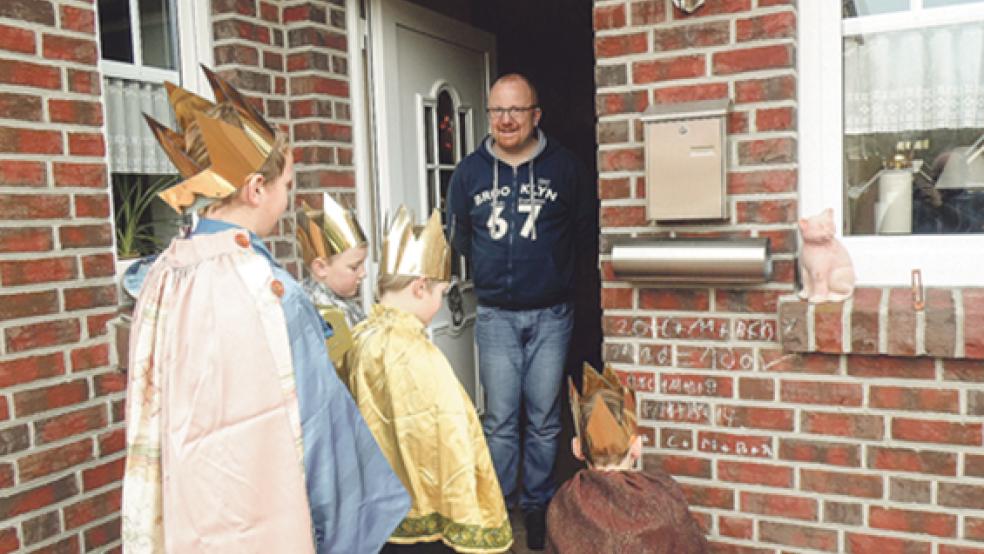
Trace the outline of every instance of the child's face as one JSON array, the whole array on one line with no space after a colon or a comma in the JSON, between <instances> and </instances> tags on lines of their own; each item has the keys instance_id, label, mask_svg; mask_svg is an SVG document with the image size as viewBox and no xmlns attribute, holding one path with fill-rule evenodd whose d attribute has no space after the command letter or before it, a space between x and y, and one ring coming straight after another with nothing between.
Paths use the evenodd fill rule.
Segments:
<instances>
[{"instance_id":1,"label":"child's face","mask_svg":"<svg viewBox=\"0 0 984 554\"><path fill-rule=\"evenodd\" d=\"M331 257L326 261L322 259L316 260L312 265L312 272L317 280L329 288L337 295L348 298L358 294L361 283L366 274L365 263L368 251L366 246L357 246L346 250Z\"/></svg>"},{"instance_id":2,"label":"child's face","mask_svg":"<svg viewBox=\"0 0 984 554\"><path fill-rule=\"evenodd\" d=\"M423 286L421 289L421 309L419 315L427 326L440 309L443 304L443 298L449 286L448 282L435 282L430 286Z\"/></svg>"},{"instance_id":3,"label":"child's face","mask_svg":"<svg viewBox=\"0 0 984 554\"><path fill-rule=\"evenodd\" d=\"M277 222L287 209L290 191L293 179L293 165L292 154L288 151L285 160L284 172L275 180L264 184L263 189L264 195L260 206L261 216L259 235L268 236L275 231Z\"/></svg>"}]
</instances>

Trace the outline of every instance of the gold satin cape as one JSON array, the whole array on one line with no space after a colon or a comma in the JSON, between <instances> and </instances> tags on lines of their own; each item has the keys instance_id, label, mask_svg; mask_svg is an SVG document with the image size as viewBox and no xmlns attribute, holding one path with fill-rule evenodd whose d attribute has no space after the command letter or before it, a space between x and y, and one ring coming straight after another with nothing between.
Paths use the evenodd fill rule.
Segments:
<instances>
[{"instance_id":1,"label":"gold satin cape","mask_svg":"<svg viewBox=\"0 0 984 554\"><path fill-rule=\"evenodd\" d=\"M412 498L411 509L389 540L393 543L406 544L440 540L456 551L470 553L505 552L512 543L512 533L499 484L475 409L442 352L428 340L424 326L413 314L394 308L375 304L367 319L353 328L353 347L345 355L345 370L350 391L381 449Z\"/></svg>"}]
</instances>

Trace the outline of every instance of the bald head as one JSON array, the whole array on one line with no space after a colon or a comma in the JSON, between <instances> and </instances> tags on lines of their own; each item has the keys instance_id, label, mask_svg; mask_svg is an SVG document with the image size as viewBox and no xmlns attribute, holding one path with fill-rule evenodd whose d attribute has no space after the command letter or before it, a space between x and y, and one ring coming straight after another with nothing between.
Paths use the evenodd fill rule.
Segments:
<instances>
[{"instance_id":1,"label":"bald head","mask_svg":"<svg viewBox=\"0 0 984 554\"><path fill-rule=\"evenodd\" d=\"M541 114L535 89L525 77L519 74L512 73L500 77L491 88L488 101L488 109L490 132L494 141L497 155L509 162L526 158L535 149L538 142L534 132L540 120Z\"/></svg>"},{"instance_id":2,"label":"bald head","mask_svg":"<svg viewBox=\"0 0 984 554\"><path fill-rule=\"evenodd\" d=\"M538 95L536 89L533 85L524 75L517 73L509 73L499 77L493 84L490 90L490 96L500 85L511 84L522 85L529 91L530 97L530 105L537 106L539 105Z\"/></svg>"}]
</instances>

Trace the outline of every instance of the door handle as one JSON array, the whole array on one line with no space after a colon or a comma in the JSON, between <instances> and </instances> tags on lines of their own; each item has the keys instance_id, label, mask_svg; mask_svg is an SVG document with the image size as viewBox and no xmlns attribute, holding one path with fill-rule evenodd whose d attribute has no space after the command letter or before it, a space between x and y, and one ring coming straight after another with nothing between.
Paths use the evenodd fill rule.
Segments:
<instances>
[{"instance_id":1,"label":"door handle","mask_svg":"<svg viewBox=\"0 0 984 554\"><path fill-rule=\"evenodd\" d=\"M464 322L465 316L463 298L459 282L455 281L449 287L447 294L447 302L449 310L451 314L451 321L453 329L460 329Z\"/></svg>"}]
</instances>

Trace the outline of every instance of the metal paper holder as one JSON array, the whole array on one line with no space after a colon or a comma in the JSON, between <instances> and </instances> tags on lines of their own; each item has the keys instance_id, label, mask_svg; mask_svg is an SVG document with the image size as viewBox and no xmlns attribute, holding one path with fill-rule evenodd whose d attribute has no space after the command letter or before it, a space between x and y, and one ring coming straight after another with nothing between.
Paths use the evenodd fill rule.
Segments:
<instances>
[{"instance_id":1,"label":"metal paper holder","mask_svg":"<svg viewBox=\"0 0 984 554\"><path fill-rule=\"evenodd\" d=\"M659 283L694 284L751 284L767 282L771 278L772 270L768 238L751 238L747 239L692 239L628 240L612 245L611 261L616 278L621 280Z\"/></svg>"}]
</instances>

